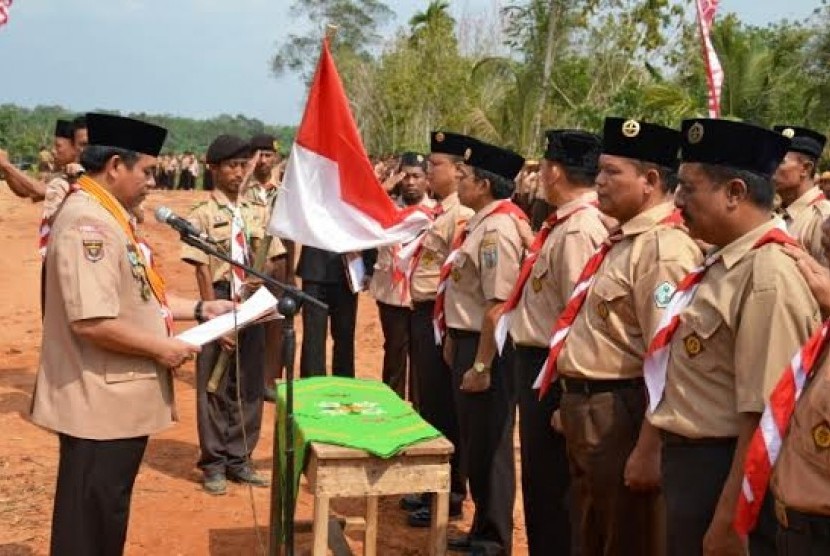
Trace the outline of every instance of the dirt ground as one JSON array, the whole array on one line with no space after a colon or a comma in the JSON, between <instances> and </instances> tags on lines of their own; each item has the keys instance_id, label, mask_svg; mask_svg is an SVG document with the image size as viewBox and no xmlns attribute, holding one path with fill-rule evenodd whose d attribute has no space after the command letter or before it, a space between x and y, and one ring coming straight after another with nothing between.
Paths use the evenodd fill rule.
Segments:
<instances>
[{"instance_id":1,"label":"dirt ground","mask_svg":"<svg viewBox=\"0 0 830 556\"><path fill-rule=\"evenodd\" d=\"M38 361L41 338L38 295L40 263L36 248L40 206L14 197L5 184L0 183L0 303L4 325L0 338L0 556L39 555L47 553L54 486L58 457L56 436L33 425L26 419ZM232 556L264 553L256 533L258 524L263 544L266 540L270 492L266 489L251 490L232 484L226 497L211 497L200 491L200 475L195 465L198 453L195 419L195 396L192 365L180 371L176 384L177 403L181 422L151 439L135 486L126 555L191 555ZM206 194L202 192L157 192L147 199L146 235L155 249L171 291L194 296L197 290L191 269L178 260L179 242L174 232L156 223L151 214L157 206L167 205L180 215ZM378 551L379 555L418 555L427 553L428 531L408 528L396 496L381 499ZM374 301L361 294L357 330L357 368L359 377L379 379L382 354L382 337ZM266 473L270 473L274 411L272 405L266 404L261 440L254 454L255 467ZM344 499L333 501L332 512L343 517L364 515L364 503L359 499ZM527 554L519 492L515 508L514 555ZM298 520L311 519L313 501L303 482L296 514ZM463 521L451 522L450 535L464 532L470 525L473 508L468 500ZM347 531L347 539L355 555L362 553L362 531ZM299 553L309 553L310 534L298 535Z\"/></svg>"}]
</instances>

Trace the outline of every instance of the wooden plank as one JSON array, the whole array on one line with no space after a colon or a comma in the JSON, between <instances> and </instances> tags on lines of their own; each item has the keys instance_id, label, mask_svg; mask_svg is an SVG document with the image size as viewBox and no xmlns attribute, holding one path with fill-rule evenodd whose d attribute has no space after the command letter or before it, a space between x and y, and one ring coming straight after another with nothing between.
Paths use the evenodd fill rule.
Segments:
<instances>
[{"instance_id":1,"label":"wooden plank","mask_svg":"<svg viewBox=\"0 0 830 556\"><path fill-rule=\"evenodd\" d=\"M363 450L328 444L312 442L311 447L312 451L317 454L320 459L351 459L376 458ZM403 450L394 457L399 457L403 455L433 455L452 454L454 449L452 444L443 437L439 437L412 445Z\"/></svg>"},{"instance_id":2,"label":"wooden plank","mask_svg":"<svg viewBox=\"0 0 830 556\"><path fill-rule=\"evenodd\" d=\"M328 541L330 525L329 522L329 497L317 494L314 499L313 522L313 545L312 552L313 556L327 556Z\"/></svg>"},{"instance_id":3,"label":"wooden plank","mask_svg":"<svg viewBox=\"0 0 830 556\"><path fill-rule=\"evenodd\" d=\"M430 556L445 556L447 549L447 538L449 503L449 491L445 490L432 497L432 501L431 510L432 518L430 533L430 541L429 552Z\"/></svg>"},{"instance_id":4,"label":"wooden plank","mask_svg":"<svg viewBox=\"0 0 830 556\"><path fill-rule=\"evenodd\" d=\"M366 528L364 538L364 556L377 556L378 513L378 506L379 498L376 496L368 496L366 499Z\"/></svg>"},{"instance_id":5,"label":"wooden plank","mask_svg":"<svg viewBox=\"0 0 830 556\"><path fill-rule=\"evenodd\" d=\"M358 464L344 462L319 464L314 467L313 489L316 494L333 497L348 496L389 495L447 490L449 489L450 474L448 463L440 461L417 465L406 465L397 461L379 463L367 460Z\"/></svg>"}]
</instances>

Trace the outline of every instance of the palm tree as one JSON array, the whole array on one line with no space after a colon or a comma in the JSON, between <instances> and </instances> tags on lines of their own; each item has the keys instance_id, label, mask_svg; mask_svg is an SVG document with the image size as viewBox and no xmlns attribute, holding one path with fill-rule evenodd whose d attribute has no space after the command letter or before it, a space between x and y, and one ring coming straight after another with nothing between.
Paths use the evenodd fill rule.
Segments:
<instances>
[{"instance_id":1,"label":"palm tree","mask_svg":"<svg viewBox=\"0 0 830 556\"><path fill-rule=\"evenodd\" d=\"M443 0L431 0L425 11L415 13L410 19L409 23L411 34L410 39L414 45L418 43L430 35L453 28L455 21L449 13L450 2Z\"/></svg>"}]
</instances>

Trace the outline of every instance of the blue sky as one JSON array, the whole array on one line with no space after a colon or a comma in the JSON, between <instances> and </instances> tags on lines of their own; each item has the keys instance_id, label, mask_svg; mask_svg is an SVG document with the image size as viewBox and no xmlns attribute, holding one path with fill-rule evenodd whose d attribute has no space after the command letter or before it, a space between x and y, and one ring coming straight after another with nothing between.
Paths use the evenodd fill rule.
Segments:
<instances>
[{"instance_id":1,"label":"blue sky","mask_svg":"<svg viewBox=\"0 0 830 556\"><path fill-rule=\"evenodd\" d=\"M296 124L301 116L306 88L293 76L276 79L270 73L269 60L280 41L295 24L287 15L292 0L16 0L12 6L10 23L0 28L0 102L26 105L59 104L80 111L102 108L207 117L222 113L243 114L271 123ZM803 19L820 3L816 0L721 0L721 12L733 11L749 22L759 24L783 18ZM474 16L493 12L497 0L451 0L452 10L456 16ZM387 0L399 17L387 27L389 33L426 5L428 0Z\"/></svg>"}]
</instances>

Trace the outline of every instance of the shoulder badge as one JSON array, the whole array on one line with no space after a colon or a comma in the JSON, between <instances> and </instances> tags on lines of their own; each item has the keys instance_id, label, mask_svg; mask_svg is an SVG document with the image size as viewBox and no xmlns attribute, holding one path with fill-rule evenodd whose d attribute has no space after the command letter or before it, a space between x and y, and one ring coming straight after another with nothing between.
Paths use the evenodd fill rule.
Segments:
<instances>
[{"instance_id":1,"label":"shoulder badge","mask_svg":"<svg viewBox=\"0 0 830 556\"><path fill-rule=\"evenodd\" d=\"M825 421L814 427L812 431L813 440L816 447L823 450L829 448L830 448L830 425Z\"/></svg>"},{"instance_id":2,"label":"shoulder badge","mask_svg":"<svg viewBox=\"0 0 830 556\"><path fill-rule=\"evenodd\" d=\"M82 242L85 258L91 262L98 262L104 258L103 240L97 239L83 239Z\"/></svg>"},{"instance_id":3,"label":"shoulder badge","mask_svg":"<svg viewBox=\"0 0 830 556\"><path fill-rule=\"evenodd\" d=\"M654 292L654 298L655 304L658 308L663 309L667 307L676 289L674 285L666 281L657 286Z\"/></svg>"}]
</instances>

